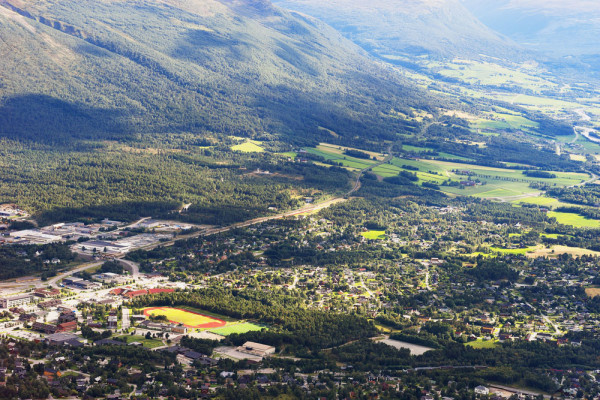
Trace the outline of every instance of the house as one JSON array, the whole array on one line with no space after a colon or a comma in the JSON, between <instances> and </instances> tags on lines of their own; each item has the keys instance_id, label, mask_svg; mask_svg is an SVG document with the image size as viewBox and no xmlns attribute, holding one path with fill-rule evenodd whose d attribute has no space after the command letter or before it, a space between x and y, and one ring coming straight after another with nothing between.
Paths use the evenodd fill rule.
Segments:
<instances>
[{"instance_id":1,"label":"house","mask_svg":"<svg viewBox=\"0 0 600 400\"><path fill-rule=\"evenodd\" d=\"M48 324L39 322L34 322L32 326L32 330L38 331L42 332L46 334L53 334L57 332L57 327L53 325Z\"/></svg>"},{"instance_id":2,"label":"house","mask_svg":"<svg viewBox=\"0 0 600 400\"><path fill-rule=\"evenodd\" d=\"M37 320L38 316L34 313L27 313L25 314L21 314L19 317L19 321L27 323L35 322Z\"/></svg>"},{"instance_id":3,"label":"house","mask_svg":"<svg viewBox=\"0 0 600 400\"><path fill-rule=\"evenodd\" d=\"M73 334L69 333L56 333L48 336L45 340L49 345L63 345L68 342L72 340L77 340L77 336Z\"/></svg>"},{"instance_id":4,"label":"house","mask_svg":"<svg viewBox=\"0 0 600 400\"><path fill-rule=\"evenodd\" d=\"M32 295L30 294L23 294L25 295L21 295L4 298L0 299L0 308L6 308L6 309L30 303L32 299Z\"/></svg>"},{"instance_id":5,"label":"house","mask_svg":"<svg viewBox=\"0 0 600 400\"><path fill-rule=\"evenodd\" d=\"M68 321L70 322L65 322L58 325L57 328L57 332L72 332L77 330L77 321Z\"/></svg>"},{"instance_id":6,"label":"house","mask_svg":"<svg viewBox=\"0 0 600 400\"><path fill-rule=\"evenodd\" d=\"M489 390L487 387L483 386L480 385L480 386L475 387L474 392L475 390L475 394L482 395L489 395Z\"/></svg>"},{"instance_id":7,"label":"house","mask_svg":"<svg viewBox=\"0 0 600 400\"><path fill-rule=\"evenodd\" d=\"M55 299L43 302L42 302L38 304L38 307L42 309L48 309L56 306L62 303L62 300L58 299Z\"/></svg>"}]
</instances>

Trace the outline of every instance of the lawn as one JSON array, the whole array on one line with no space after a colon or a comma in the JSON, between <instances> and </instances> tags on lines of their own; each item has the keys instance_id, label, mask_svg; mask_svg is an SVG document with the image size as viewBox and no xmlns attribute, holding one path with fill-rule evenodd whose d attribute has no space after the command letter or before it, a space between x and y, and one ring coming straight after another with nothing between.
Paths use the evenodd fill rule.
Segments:
<instances>
[{"instance_id":1,"label":"lawn","mask_svg":"<svg viewBox=\"0 0 600 400\"><path fill-rule=\"evenodd\" d=\"M258 153L266 151L254 141L247 141L245 142L231 147L232 151L237 151L245 153Z\"/></svg>"},{"instance_id":2,"label":"lawn","mask_svg":"<svg viewBox=\"0 0 600 400\"><path fill-rule=\"evenodd\" d=\"M372 240L381 240L386 238L386 236L385 231L368 231L366 232L362 232L361 235L367 239Z\"/></svg>"},{"instance_id":3,"label":"lawn","mask_svg":"<svg viewBox=\"0 0 600 400\"><path fill-rule=\"evenodd\" d=\"M466 345L476 349L489 349L494 348L498 346L498 342L494 340L482 341L484 340L478 340L470 342L469 342L464 345Z\"/></svg>"},{"instance_id":4,"label":"lawn","mask_svg":"<svg viewBox=\"0 0 600 400\"><path fill-rule=\"evenodd\" d=\"M253 331L260 331L263 329L268 329L268 327L264 325L254 324L256 323L244 322L246 323L234 324L230 325L220 328L215 329L211 329L210 332L214 333L219 335L226 336L233 334L241 334Z\"/></svg>"},{"instance_id":5,"label":"lawn","mask_svg":"<svg viewBox=\"0 0 600 400\"><path fill-rule=\"evenodd\" d=\"M133 342L137 342L142 343L143 346L150 349L162 346L164 345L162 341L157 339L147 339L143 336L139 335L125 335L123 336L117 337L118 339L125 340L128 344Z\"/></svg>"},{"instance_id":6,"label":"lawn","mask_svg":"<svg viewBox=\"0 0 600 400\"><path fill-rule=\"evenodd\" d=\"M144 309L144 315L148 316L151 315L165 315L170 322L182 324L190 328L199 328L203 329L216 328L225 326L226 322L222 320L188 310L168 307L155 307Z\"/></svg>"},{"instance_id":7,"label":"lawn","mask_svg":"<svg viewBox=\"0 0 600 400\"><path fill-rule=\"evenodd\" d=\"M556 212L552 211L548 213L549 218L550 217L556 218L557 222L564 225L568 225L573 226L579 228L600 228L600 220L589 219L585 217L578 214L572 213Z\"/></svg>"}]
</instances>

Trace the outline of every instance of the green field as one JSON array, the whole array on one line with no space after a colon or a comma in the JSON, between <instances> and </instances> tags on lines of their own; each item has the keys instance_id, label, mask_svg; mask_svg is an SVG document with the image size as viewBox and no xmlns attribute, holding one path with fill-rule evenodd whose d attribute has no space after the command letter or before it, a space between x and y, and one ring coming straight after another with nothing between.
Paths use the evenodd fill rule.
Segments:
<instances>
[{"instance_id":1,"label":"green field","mask_svg":"<svg viewBox=\"0 0 600 400\"><path fill-rule=\"evenodd\" d=\"M123 340L125 340L128 344L133 342L137 342L142 343L143 346L150 349L162 346L164 345L162 341L157 339L147 339L143 336L139 335L126 335L118 337L118 339Z\"/></svg>"},{"instance_id":2,"label":"green field","mask_svg":"<svg viewBox=\"0 0 600 400\"><path fill-rule=\"evenodd\" d=\"M494 340L485 341L481 340L476 340L478 341L469 342L464 345L469 346L476 349L489 349L494 348L498 346L498 342Z\"/></svg>"},{"instance_id":3,"label":"green field","mask_svg":"<svg viewBox=\"0 0 600 400\"><path fill-rule=\"evenodd\" d=\"M362 232L361 235L367 239L372 240L381 240L386 238L386 236L385 231L368 231L366 232Z\"/></svg>"},{"instance_id":4,"label":"green field","mask_svg":"<svg viewBox=\"0 0 600 400\"><path fill-rule=\"evenodd\" d=\"M523 255L534 251L538 249L538 247L536 246L531 246L531 247L515 249L508 249L496 247L490 247L490 251L503 254L518 255Z\"/></svg>"},{"instance_id":5,"label":"green field","mask_svg":"<svg viewBox=\"0 0 600 400\"><path fill-rule=\"evenodd\" d=\"M600 220L589 219L585 217L578 214L573 213L555 212L553 211L548 213L548 216L556 218L557 222L564 225L568 225L573 226L579 228L600 228Z\"/></svg>"},{"instance_id":6,"label":"green field","mask_svg":"<svg viewBox=\"0 0 600 400\"><path fill-rule=\"evenodd\" d=\"M226 336L233 334L241 334L253 331L261 331L263 328L268 330L268 326L256 324L255 323L245 322L246 323L235 324L229 325L222 328L212 329L208 331L219 335Z\"/></svg>"},{"instance_id":7,"label":"green field","mask_svg":"<svg viewBox=\"0 0 600 400\"><path fill-rule=\"evenodd\" d=\"M529 193L533 194L540 191L529 187L530 183L548 183L561 187L574 185L582 182L589 178L588 174L578 173L554 172L558 178L548 179L527 177L519 170L480 166L455 162L450 162L435 160L413 160L396 158L391 161L392 165L401 170L403 165L419 168L418 176L421 181L430 182L438 184L446 180L457 182L468 180L467 176L457 174L452 170L465 171L476 175L472 179L478 179L487 184L473 187L443 186L442 191L453 194L487 198L507 198L525 195ZM386 165L374 168L374 172L383 176L392 176L394 168Z\"/></svg>"}]
</instances>

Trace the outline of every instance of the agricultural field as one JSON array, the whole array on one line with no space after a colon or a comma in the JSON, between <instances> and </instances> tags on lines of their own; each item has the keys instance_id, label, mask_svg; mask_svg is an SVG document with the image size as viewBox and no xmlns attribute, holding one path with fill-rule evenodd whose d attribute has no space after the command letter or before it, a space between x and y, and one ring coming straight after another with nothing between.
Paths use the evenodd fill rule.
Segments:
<instances>
[{"instance_id":1,"label":"agricultural field","mask_svg":"<svg viewBox=\"0 0 600 400\"><path fill-rule=\"evenodd\" d=\"M451 78L459 79L467 83L488 86L517 86L527 88L535 92L539 93L543 90L549 90L556 89L557 85L554 83L532 75L530 69L520 68L514 68L510 69L492 63L461 60L457 60L452 63L445 63L443 69L439 71L440 74Z\"/></svg>"},{"instance_id":2,"label":"agricultural field","mask_svg":"<svg viewBox=\"0 0 600 400\"><path fill-rule=\"evenodd\" d=\"M387 163L372 167L372 172L384 178L396 176L402 171L415 172L421 183L426 182L441 185L445 182L453 182L453 185L443 185L440 190L451 195L459 195L511 201L535 202L548 202L548 205L556 200L536 196L540 193L539 189L532 189L529 184L536 183L543 183L558 187L572 186L583 182L589 179L589 175L584 173L558 172L551 171L557 178L538 178L525 176L522 170L490 167L462 163L460 157L440 152L439 157L453 159L457 161L445 161L430 159L394 158ZM337 162L352 170L362 170L374 165L377 161L351 157L343 154L345 148L322 143L316 148L308 148L304 150L309 153L320 156L327 160ZM409 145L404 145L403 150L415 153L420 153L433 150L429 148ZM472 180L482 183L471 186L459 184L460 182ZM384 156L373 153L371 156L379 159ZM557 201L553 206L560 206Z\"/></svg>"},{"instance_id":3,"label":"agricultural field","mask_svg":"<svg viewBox=\"0 0 600 400\"><path fill-rule=\"evenodd\" d=\"M208 329L221 327L226 325L226 321L185 309L168 307L153 307L144 309L144 315L148 316L153 315L153 316L162 315L166 316L170 322L175 323L182 324L189 328Z\"/></svg>"},{"instance_id":4,"label":"agricultural field","mask_svg":"<svg viewBox=\"0 0 600 400\"><path fill-rule=\"evenodd\" d=\"M231 150L246 153L256 153L265 152L264 148L259 145L262 143L255 141L248 141L231 147Z\"/></svg>"},{"instance_id":5,"label":"agricultural field","mask_svg":"<svg viewBox=\"0 0 600 400\"><path fill-rule=\"evenodd\" d=\"M590 288L586 288L585 291L587 295L588 296L592 298L598 296L600 296L600 288L596 287L588 287Z\"/></svg>"},{"instance_id":6,"label":"agricultural field","mask_svg":"<svg viewBox=\"0 0 600 400\"><path fill-rule=\"evenodd\" d=\"M570 247L562 245L556 245L549 248L539 248L539 249L529 253L528 252L526 256L533 259L541 257L556 257L563 254L567 254L575 258L577 258L585 255L586 256L600 257L600 252L595 251L576 247Z\"/></svg>"},{"instance_id":7,"label":"agricultural field","mask_svg":"<svg viewBox=\"0 0 600 400\"><path fill-rule=\"evenodd\" d=\"M444 181L450 180L456 182L469 180L468 176L458 174L452 171L467 171L472 175L471 180L480 180L484 185L460 188L460 186L443 186L442 191L450 194L489 198L507 198L534 194L539 191L529 187L530 183L547 183L562 187L578 184L588 179L589 175L582 173L555 172L556 178L550 179L528 177L524 175L521 170L505 169L434 160L412 160L396 158L390 163L401 170L406 170L401 166L406 165L420 169L417 175L421 181L439 184ZM390 177L393 169L385 165L373 169L375 173L383 172Z\"/></svg>"},{"instance_id":8,"label":"agricultural field","mask_svg":"<svg viewBox=\"0 0 600 400\"><path fill-rule=\"evenodd\" d=\"M557 212L552 211L548 213L549 218L550 217L556 218L557 222L561 224L573 226L579 228L600 228L600 220L596 220L587 218L578 214L573 213Z\"/></svg>"},{"instance_id":9,"label":"agricultural field","mask_svg":"<svg viewBox=\"0 0 600 400\"><path fill-rule=\"evenodd\" d=\"M385 231L368 231L366 232L362 232L361 235L365 238L371 240L382 240L386 238L386 234Z\"/></svg>"},{"instance_id":10,"label":"agricultural field","mask_svg":"<svg viewBox=\"0 0 600 400\"><path fill-rule=\"evenodd\" d=\"M224 336L227 336L233 334L241 334L254 331L260 331L264 329L268 329L268 327L264 325L261 325L249 322L245 322L241 323L228 325L224 327L215 329L210 329L209 332Z\"/></svg>"},{"instance_id":11,"label":"agricultural field","mask_svg":"<svg viewBox=\"0 0 600 400\"><path fill-rule=\"evenodd\" d=\"M336 162L341 164L349 169L354 170L360 170L365 169L377 162L372 160L366 159L362 159L353 157L343 154L343 151L339 150L335 153L332 148L321 145L316 148L307 148L304 150L308 153L315 155L320 156L327 160Z\"/></svg>"}]
</instances>

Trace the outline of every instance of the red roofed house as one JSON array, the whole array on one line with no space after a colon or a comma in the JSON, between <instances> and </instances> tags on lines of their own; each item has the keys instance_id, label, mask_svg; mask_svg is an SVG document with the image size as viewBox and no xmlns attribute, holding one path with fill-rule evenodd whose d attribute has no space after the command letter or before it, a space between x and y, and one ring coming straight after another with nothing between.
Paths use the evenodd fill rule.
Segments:
<instances>
[{"instance_id":1,"label":"red roofed house","mask_svg":"<svg viewBox=\"0 0 600 400\"><path fill-rule=\"evenodd\" d=\"M132 298L148 294L148 292L146 289L142 289L144 290L131 291L124 294L122 295L125 297Z\"/></svg>"},{"instance_id":2,"label":"red roofed house","mask_svg":"<svg viewBox=\"0 0 600 400\"><path fill-rule=\"evenodd\" d=\"M68 321L70 322L65 322L58 325L57 328L57 332L72 332L77 330L77 321Z\"/></svg>"}]
</instances>

